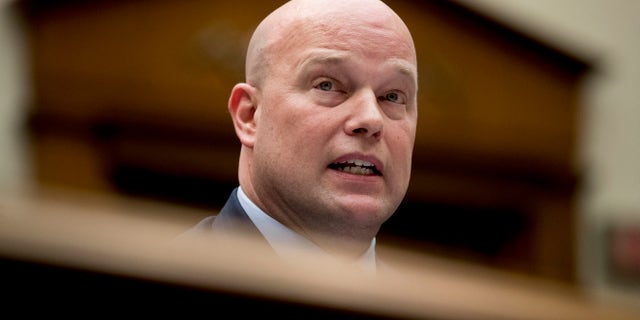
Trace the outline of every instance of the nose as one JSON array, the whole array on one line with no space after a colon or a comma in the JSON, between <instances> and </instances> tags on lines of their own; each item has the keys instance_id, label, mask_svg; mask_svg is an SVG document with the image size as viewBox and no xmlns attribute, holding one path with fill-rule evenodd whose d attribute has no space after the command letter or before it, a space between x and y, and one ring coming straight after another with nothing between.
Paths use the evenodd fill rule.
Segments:
<instances>
[{"instance_id":1,"label":"nose","mask_svg":"<svg viewBox=\"0 0 640 320\"><path fill-rule=\"evenodd\" d=\"M345 123L345 133L348 135L357 135L379 139L382 133L384 118L383 112L380 108L376 95L371 91L364 91L359 94L351 97L353 100L349 108L350 115Z\"/></svg>"}]
</instances>

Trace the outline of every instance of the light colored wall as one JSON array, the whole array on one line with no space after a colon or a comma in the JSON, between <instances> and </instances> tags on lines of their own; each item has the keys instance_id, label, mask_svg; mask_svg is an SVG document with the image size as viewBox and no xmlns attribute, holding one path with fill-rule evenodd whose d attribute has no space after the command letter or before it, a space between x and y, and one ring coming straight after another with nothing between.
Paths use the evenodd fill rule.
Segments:
<instances>
[{"instance_id":1,"label":"light colored wall","mask_svg":"<svg viewBox=\"0 0 640 320\"><path fill-rule=\"evenodd\" d=\"M17 191L28 187L30 180L30 176L26 146L20 126L23 126L23 108L28 101L29 95L29 90L27 86L24 43L20 33L20 24L10 6L11 1L5 0L0 0L0 191Z\"/></svg>"}]
</instances>

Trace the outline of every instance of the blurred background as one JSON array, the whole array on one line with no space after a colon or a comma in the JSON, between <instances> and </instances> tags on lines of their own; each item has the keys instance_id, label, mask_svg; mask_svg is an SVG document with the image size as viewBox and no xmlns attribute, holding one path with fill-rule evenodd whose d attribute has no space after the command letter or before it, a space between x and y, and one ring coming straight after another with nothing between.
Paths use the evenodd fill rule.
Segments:
<instances>
[{"instance_id":1,"label":"blurred background","mask_svg":"<svg viewBox=\"0 0 640 320\"><path fill-rule=\"evenodd\" d=\"M400 14L412 30L419 54L419 125L412 180L405 202L383 228L377 241L485 266L565 282L595 291L636 296L640 289L640 125L640 86L640 1L630 0L471 0L445 1L391 0L386 2ZM0 12L0 192L7 194L37 193L48 188L137 199L198 210L192 222L217 211L237 184L236 171L239 146L225 107L232 84L243 80L244 51L252 30L263 17L284 1L248 1L240 3L197 0L106 0L74 1L2 0Z\"/></svg>"}]
</instances>

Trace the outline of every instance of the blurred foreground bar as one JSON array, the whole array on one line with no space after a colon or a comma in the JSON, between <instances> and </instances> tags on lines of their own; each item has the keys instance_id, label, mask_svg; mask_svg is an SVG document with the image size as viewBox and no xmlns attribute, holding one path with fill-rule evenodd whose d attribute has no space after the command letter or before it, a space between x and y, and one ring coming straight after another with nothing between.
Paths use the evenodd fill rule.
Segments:
<instances>
[{"instance_id":1,"label":"blurred foreground bar","mask_svg":"<svg viewBox=\"0 0 640 320\"><path fill-rule=\"evenodd\" d=\"M0 195L0 274L4 295L3 310L26 316L39 314L67 316L124 315L167 315L171 314L210 316L220 315L247 316L266 314L278 317L350 319L362 318L477 319L640 319L640 312L609 300L596 299L563 284L508 274L390 247L381 247L379 253L394 270L375 277L300 253L300 260L284 262L263 254L250 239L240 237L176 241L176 236L188 228L203 212L172 214L166 211L183 209L144 203L131 203L119 198L93 200L88 196L75 199L61 193L36 195ZM177 221L176 216L194 218Z\"/></svg>"}]
</instances>

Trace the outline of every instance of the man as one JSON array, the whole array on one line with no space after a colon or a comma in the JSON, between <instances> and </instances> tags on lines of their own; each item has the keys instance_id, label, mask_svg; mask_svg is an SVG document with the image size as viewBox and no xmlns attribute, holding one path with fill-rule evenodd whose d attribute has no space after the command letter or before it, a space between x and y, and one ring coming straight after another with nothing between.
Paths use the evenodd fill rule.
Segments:
<instances>
[{"instance_id":1,"label":"man","mask_svg":"<svg viewBox=\"0 0 640 320\"><path fill-rule=\"evenodd\" d=\"M404 197L409 183L417 119L417 62L414 44L410 32L399 16L380 0L348 0L342 1L294 0L285 4L266 17L256 29L249 43L246 59L246 82L234 85L227 104L241 147L239 162L239 185L217 217L207 217L193 228L190 232L218 232L247 229L263 238L281 256L286 256L290 247L309 249L363 264L368 268L375 268L375 238L381 226L395 211Z\"/></svg>"}]
</instances>

